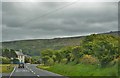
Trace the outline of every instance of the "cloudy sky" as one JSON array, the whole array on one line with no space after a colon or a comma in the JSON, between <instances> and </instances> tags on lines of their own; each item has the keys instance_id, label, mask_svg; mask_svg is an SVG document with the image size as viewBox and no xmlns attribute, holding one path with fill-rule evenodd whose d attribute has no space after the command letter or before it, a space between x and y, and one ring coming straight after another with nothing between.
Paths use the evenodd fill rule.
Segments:
<instances>
[{"instance_id":1,"label":"cloudy sky","mask_svg":"<svg viewBox=\"0 0 120 78\"><path fill-rule=\"evenodd\" d=\"M3 2L2 5L2 41L25 40L23 39L48 39L57 37L61 37L78 36L90 34L95 33L106 32L113 31L117 31L118 29L118 3L112 2L71 2L73 3L67 2Z\"/></svg>"}]
</instances>

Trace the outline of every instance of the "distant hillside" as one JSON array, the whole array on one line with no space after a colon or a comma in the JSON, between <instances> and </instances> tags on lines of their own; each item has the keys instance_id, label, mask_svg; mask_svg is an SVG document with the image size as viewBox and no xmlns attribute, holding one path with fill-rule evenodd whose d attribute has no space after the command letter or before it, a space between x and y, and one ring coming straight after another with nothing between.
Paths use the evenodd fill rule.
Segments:
<instances>
[{"instance_id":1,"label":"distant hillside","mask_svg":"<svg viewBox=\"0 0 120 78\"><path fill-rule=\"evenodd\" d=\"M27 40L13 41L6 42L2 42L2 47L5 48L13 49L17 50L22 49L24 54L31 55L31 56L40 55L40 52L45 49L49 49L47 48L52 49L53 49L57 50L67 46L73 46L80 45L80 41L82 38L83 40L85 36L80 36L76 37L71 37L61 38L47 39L41 39ZM118 31L114 31L116 32L102 33L100 34L105 34L118 35Z\"/></svg>"}]
</instances>

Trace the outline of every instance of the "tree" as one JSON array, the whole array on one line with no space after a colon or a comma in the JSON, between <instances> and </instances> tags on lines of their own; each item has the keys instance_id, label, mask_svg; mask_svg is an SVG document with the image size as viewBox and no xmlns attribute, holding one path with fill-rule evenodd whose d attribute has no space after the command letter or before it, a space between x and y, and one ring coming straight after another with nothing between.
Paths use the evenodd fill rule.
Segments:
<instances>
[{"instance_id":1,"label":"tree","mask_svg":"<svg viewBox=\"0 0 120 78\"><path fill-rule=\"evenodd\" d=\"M61 49L62 58L65 59L66 58L67 59L67 63L69 63L71 61L72 55L72 47L64 47L66 48Z\"/></svg>"},{"instance_id":2,"label":"tree","mask_svg":"<svg viewBox=\"0 0 120 78\"><path fill-rule=\"evenodd\" d=\"M11 49L6 49L8 48L2 50L2 56L4 57L8 57L9 59L12 58L16 58L17 56L15 52L15 50Z\"/></svg>"},{"instance_id":3,"label":"tree","mask_svg":"<svg viewBox=\"0 0 120 78\"><path fill-rule=\"evenodd\" d=\"M55 54L56 58L56 62L60 63L62 58L62 56L61 51L56 51Z\"/></svg>"},{"instance_id":4,"label":"tree","mask_svg":"<svg viewBox=\"0 0 120 78\"><path fill-rule=\"evenodd\" d=\"M25 59L25 63L31 63L31 58L26 56Z\"/></svg>"},{"instance_id":5,"label":"tree","mask_svg":"<svg viewBox=\"0 0 120 78\"><path fill-rule=\"evenodd\" d=\"M17 64L20 63L19 59L15 59L17 58L13 59L13 64Z\"/></svg>"},{"instance_id":6,"label":"tree","mask_svg":"<svg viewBox=\"0 0 120 78\"><path fill-rule=\"evenodd\" d=\"M72 49L72 53L74 58L74 61L77 63L75 64L79 63L79 57L80 59L83 55L82 48L83 47L77 46Z\"/></svg>"},{"instance_id":7,"label":"tree","mask_svg":"<svg viewBox=\"0 0 120 78\"><path fill-rule=\"evenodd\" d=\"M48 56L44 56L43 58L42 56L42 61L44 65L48 65L48 60L51 58Z\"/></svg>"},{"instance_id":8,"label":"tree","mask_svg":"<svg viewBox=\"0 0 120 78\"><path fill-rule=\"evenodd\" d=\"M47 50L43 50L41 53L41 55L42 57L47 56L52 57L54 50L50 49L45 49Z\"/></svg>"},{"instance_id":9,"label":"tree","mask_svg":"<svg viewBox=\"0 0 120 78\"><path fill-rule=\"evenodd\" d=\"M9 58L5 57L2 57L2 64L10 64L11 63Z\"/></svg>"},{"instance_id":10,"label":"tree","mask_svg":"<svg viewBox=\"0 0 120 78\"><path fill-rule=\"evenodd\" d=\"M41 54L42 60L45 65L48 65L48 60L51 59L52 59L54 50L48 49L44 50L41 52Z\"/></svg>"},{"instance_id":11,"label":"tree","mask_svg":"<svg viewBox=\"0 0 120 78\"><path fill-rule=\"evenodd\" d=\"M5 48L6 49L2 49L2 55L3 57L7 57L10 58L10 56L9 49Z\"/></svg>"},{"instance_id":12,"label":"tree","mask_svg":"<svg viewBox=\"0 0 120 78\"><path fill-rule=\"evenodd\" d=\"M51 65L50 66L54 64L54 60L51 58L50 57L47 61L47 65Z\"/></svg>"},{"instance_id":13,"label":"tree","mask_svg":"<svg viewBox=\"0 0 120 78\"><path fill-rule=\"evenodd\" d=\"M53 57L52 58L55 63L57 60L57 58L55 54L51 56Z\"/></svg>"},{"instance_id":14,"label":"tree","mask_svg":"<svg viewBox=\"0 0 120 78\"><path fill-rule=\"evenodd\" d=\"M84 41L83 39L82 45L83 43L82 47L83 45L84 51L83 50L84 54L92 55L98 58L102 67L104 67L108 65L112 60L118 57L119 57L120 53L119 51L118 53L118 42L119 38L111 35L105 35L102 34L98 35L91 35L86 37Z\"/></svg>"},{"instance_id":15,"label":"tree","mask_svg":"<svg viewBox=\"0 0 120 78\"><path fill-rule=\"evenodd\" d=\"M95 55L97 56L100 61L102 67L105 67L106 66L113 60L117 57L116 52L117 54L117 48L116 48L110 43L106 41L102 41L98 43L99 45L95 47L97 51L96 51Z\"/></svg>"},{"instance_id":16,"label":"tree","mask_svg":"<svg viewBox=\"0 0 120 78\"><path fill-rule=\"evenodd\" d=\"M17 53L16 55L15 50L11 49L10 50L10 57L15 58L17 57Z\"/></svg>"}]
</instances>

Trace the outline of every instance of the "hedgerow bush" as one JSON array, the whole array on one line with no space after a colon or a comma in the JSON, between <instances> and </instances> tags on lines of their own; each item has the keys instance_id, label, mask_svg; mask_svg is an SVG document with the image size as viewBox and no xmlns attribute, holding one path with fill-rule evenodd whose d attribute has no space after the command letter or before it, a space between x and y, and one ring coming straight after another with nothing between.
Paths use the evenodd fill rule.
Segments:
<instances>
[{"instance_id":1,"label":"hedgerow bush","mask_svg":"<svg viewBox=\"0 0 120 78\"><path fill-rule=\"evenodd\" d=\"M87 64L91 64L96 65L94 64L99 64L99 60L97 58L93 57L90 55L85 55L81 58L80 59L80 63Z\"/></svg>"}]
</instances>

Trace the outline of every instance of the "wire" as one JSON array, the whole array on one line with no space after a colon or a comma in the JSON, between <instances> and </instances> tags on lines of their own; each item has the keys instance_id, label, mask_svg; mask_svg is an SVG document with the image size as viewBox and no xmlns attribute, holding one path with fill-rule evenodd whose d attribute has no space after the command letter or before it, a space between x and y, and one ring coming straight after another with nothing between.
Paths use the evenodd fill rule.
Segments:
<instances>
[{"instance_id":1,"label":"wire","mask_svg":"<svg viewBox=\"0 0 120 78\"><path fill-rule=\"evenodd\" d=\"M45 17L52 14L53 13L55 13L60 10L72 5L76 3L78 0L76 0L76 1L68 3L68 4L56 9L52 11L50 11L40 16L30 20L25 22L21 24L18 25L21 26L22 26L26 24L26 23L29 24L32 20L32 22L39 19L43 17Z\"/></svg>"}]
</instances>

